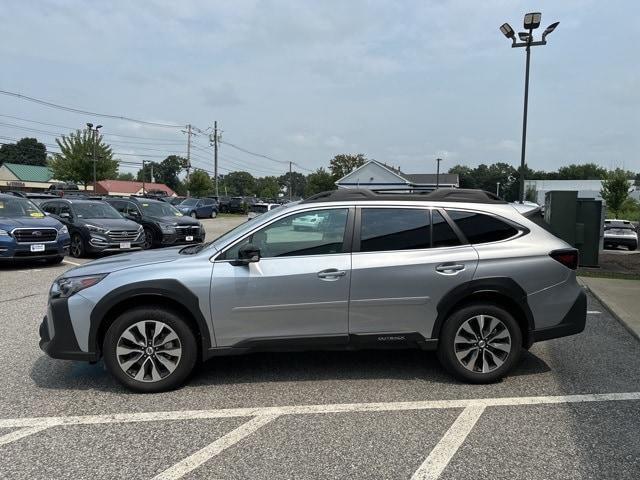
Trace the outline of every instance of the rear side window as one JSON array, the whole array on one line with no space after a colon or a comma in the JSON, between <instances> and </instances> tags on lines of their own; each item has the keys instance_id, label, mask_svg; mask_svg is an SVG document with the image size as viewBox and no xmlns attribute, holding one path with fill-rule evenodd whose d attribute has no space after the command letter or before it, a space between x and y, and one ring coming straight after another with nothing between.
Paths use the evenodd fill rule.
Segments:
<instances>
[{"instance_id":1,"label":"rear side window","mask_svg":"<svg viewBox=\"0 0 640 480\"><path fill-rule=\"evenodd\" d=\"M421 249L430 248L431 244L429 211L424 209L378 208L366 208L361 210L361 236L360 251L364 252Z\"/></svg>"},{"instance_id":2,"label":"rear side window","mask_svg":"<svg viewBox=\"0 0 640 480\"><path fill-rule=\"evenodd\" d=\"M518 233L517 229L501 220L492 216L479 213L453 210L446 210L449 216L461 230L471 244L476 244L494 242L504 240L514 236Z\"/></svg>"}]
</instances>

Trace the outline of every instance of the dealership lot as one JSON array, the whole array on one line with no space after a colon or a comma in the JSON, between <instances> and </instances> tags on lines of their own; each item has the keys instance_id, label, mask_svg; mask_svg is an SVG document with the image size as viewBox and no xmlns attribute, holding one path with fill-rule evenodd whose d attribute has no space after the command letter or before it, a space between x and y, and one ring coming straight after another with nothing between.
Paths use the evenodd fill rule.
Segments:
<instances>
[{"instance_id":1,"label":"dealership lot","mask_svg":"<svg viewBox=\"0 0 640 480\"><path fill-rule=\"evenodd\" d=\"M638 478L640 468L640 344L591 297L585 333L534 345L514 372L502 382L492 385L467 386L454 380L439 367L434 354L416 351L381 351L260 354L215 359L203 365L184 389L156 395L134 395L116 384L100 364L92 365L48 359L38 348L38 326L45 309L48 287L56 276L86 259L74 259L61 265L27 264L0 267L0 474L2 478L187 478L468 478ZM209 239L245 219L224 217L204 221Z\"/></svg>"}]
</instances>

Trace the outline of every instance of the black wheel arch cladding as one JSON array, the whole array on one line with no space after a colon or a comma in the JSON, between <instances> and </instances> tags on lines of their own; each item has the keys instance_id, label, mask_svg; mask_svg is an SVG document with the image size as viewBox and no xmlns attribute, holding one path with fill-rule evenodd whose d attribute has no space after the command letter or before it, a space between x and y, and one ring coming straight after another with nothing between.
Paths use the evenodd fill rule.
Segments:
<instances>
[{"instance_id":1,"label":"black wheel arch cladding","mask_svg":"<svg viewBox=\"0 0 640 480\"><path fill-rule=\"evenodd\" d=\"M159 304L166 303L167 298L171 303L176 303L187 311L196 324L200 338L203 353L211 348L211 333L208 325L200 309L198 297L183 284L176 279L159 279L148 281L136 282L122 286L111 291L98 302L92 311L90 317L89 346L94 348L99 352L102 346L98 344L98 334L102 331L101 327L105 321L114 320L113 318L107 318L109 313L125 302L129 302L138 297L156 297Z\"/></svg>"}]
</instances>

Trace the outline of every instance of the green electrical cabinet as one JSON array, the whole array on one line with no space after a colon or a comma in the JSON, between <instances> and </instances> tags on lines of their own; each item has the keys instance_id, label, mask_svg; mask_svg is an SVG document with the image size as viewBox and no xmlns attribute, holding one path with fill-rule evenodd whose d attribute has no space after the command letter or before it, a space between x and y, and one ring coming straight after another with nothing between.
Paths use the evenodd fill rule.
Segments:
<instances>
[{"instance_id":1,"label":"green electrical cabinet","mask_svg":"<svg viewBox=\"0 0 640 480\"><path fill-rule=\"evenodd\" d=\"M578 198L578 191L551 191L546 193L545 200L545 220L551 232L580 251L580 266L597 266L603 233L602 200Z\"/></svg>"}]
</instances>

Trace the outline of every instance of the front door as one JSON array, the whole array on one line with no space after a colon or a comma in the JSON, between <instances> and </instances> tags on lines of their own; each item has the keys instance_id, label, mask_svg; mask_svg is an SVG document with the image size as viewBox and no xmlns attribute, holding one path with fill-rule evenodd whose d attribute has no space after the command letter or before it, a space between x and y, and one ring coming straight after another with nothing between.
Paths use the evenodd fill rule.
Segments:
<instances>
[{"instance_id":1,"label":"front door","mask_svg":"<svg viewBox=\"0 0 640 480\"><path fill-rule=\"evenodd\" d=\"M214 264L211 286L211 303L217 346L252 346L262 343L277 342L281 345L312 343L346 343L348 339L348 307L351 266L350 250L353 212L346 208L325 208L293 213L279 219L247 236L218 256ZM260 248L261 258L259 262L238 266L231 263L238 255L238 248L249 243Z\"/></svg>"},{"instance_id":2,"label":"front door","mask_svg":"<svg viewBox=\"0 0 640 480\"><path fill-rule=\"evenodd\" d=\"M356 223L356 238L361 240L354 245L350 305L350 333L360 335L418 333L430 339L437 312L437 303L450 289L472 279L478 262L478 255L471 245L462 245L458 237L437 209L402 207L377 207L360 209L360 221ZM376 338L400 339L409 337L389 335L376 335Z\"/></svg>"}]
</instances>

